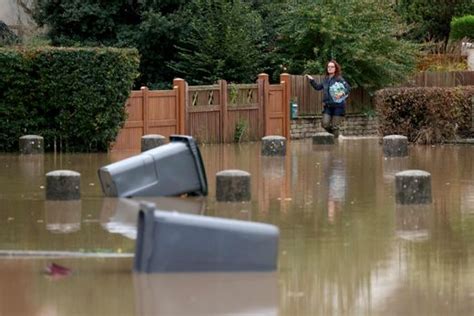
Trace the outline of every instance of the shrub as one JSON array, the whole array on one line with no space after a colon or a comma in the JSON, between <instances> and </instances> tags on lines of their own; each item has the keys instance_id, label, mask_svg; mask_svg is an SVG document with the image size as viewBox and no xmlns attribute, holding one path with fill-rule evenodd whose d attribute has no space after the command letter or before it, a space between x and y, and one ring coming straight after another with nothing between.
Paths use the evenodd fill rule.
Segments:
<instances>
[{"instance_id":1,"label":"shrub","mask_svg":"<svg viewBox=\"0 0 474 316\"><path fill-rule=\"evenodd\" d=\"M472 40L474 40L474 15L466 15L466 16L455 18L451 21L451 25L450 40L461 40L465 38Z\"/></svg>"},{"instance_id":2,"label":"shrub","mask_svg":"<svg viewBox=\"0 0 474 316\"><path fill-rule=\"evenodd\" d=\"M0 151L13 151L18 149L18 138L25 134L37 134L45 137L45 149L51 149L56 141L62 151L106 151L110 144L114 140L126 117L124 105L137 74L138 62L138 54L136 50L130 50L107 48L58 48L44 47L30 49L26 48L0 49L0 136L2 140L0 144Z\"/></svg>"},{"instance_id":3,"label":"shrub","mask_svg":"<svg viewBox=\"0 0 474 316\"><path fill-rule=\"evenodd\" d=\"M19 42L19 41L18 37L14 34L4 22L0 20L0 47L15 44Z\"/></svg>"},{"instance_id":4,"label":"shrub","mask_svg":"<svg viewBox=\"0 0 474 316\"><path fill-rule=\"evenodd\" d=\"M452 139L457 135L464 135L469 133L471 128L472 106L474 95L474 86L465 86L450 88L395 88L383 89L376 92L374 100L379 116L379 130L382 135L398 134L407 136L410 142L425 144L440 143Z\"/></svg>"}]
</instances>

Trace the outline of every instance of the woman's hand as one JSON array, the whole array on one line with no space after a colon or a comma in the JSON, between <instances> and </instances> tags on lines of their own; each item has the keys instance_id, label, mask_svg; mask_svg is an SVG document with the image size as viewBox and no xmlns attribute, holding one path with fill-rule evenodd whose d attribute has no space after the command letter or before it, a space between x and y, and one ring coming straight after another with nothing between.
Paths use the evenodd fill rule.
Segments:
<instances>
[{"instance_id":1,"label":"woman's hand","mask_svg":"<svg viewBox=\"0 0 474 316\"><path fill-rule=\"evenodd\" d=\"M305 76L310 80L314 80L314 78L310 75L306 74Z\"/></svg>"}]
</instances>

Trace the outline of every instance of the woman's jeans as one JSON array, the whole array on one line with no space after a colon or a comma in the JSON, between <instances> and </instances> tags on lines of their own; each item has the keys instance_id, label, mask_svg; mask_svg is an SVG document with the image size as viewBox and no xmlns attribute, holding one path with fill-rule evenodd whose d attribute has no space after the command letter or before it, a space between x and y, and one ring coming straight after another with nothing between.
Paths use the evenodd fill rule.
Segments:
<instances>
[{"instance_id":1,"label":"woman's jeans","mask_svg":"<svg viewBox=\"0 0 474 316\"><path fill-rule=\"evenodd\" d=\"M335 115L334 116L324 113L323 115L322 122L322 126L327 132L331 133L336 137L340 136L339 135L339 128L341 123L343 119L343 116L339 116Z\"/></svg>"}]
</instances>

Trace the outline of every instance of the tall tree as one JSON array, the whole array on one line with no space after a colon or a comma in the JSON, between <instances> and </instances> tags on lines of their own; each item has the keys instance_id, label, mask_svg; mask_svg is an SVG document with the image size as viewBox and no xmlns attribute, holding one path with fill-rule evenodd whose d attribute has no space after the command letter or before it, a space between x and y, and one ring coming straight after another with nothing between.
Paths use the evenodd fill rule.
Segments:
<instances>
[{"instance_id":1,"label":"tall tree","mask_svg":"<svg viewBox=\"0 0 474 316\"><path fill-rule=\"evenodd\" d=\"M450 23L453 17L458 17L467 14L474 14L474 1L470 0L398 0L396 6L397 11L411 27L405 37L421 42L430 41L443 41L447 43L450 31Z\"/></svg>"},{"instance_id":2,"label":"tall tree","mask_svg":"<svg viewBox=\"0 0 474 316\"><path fill-rule=\"evenodd\" d=\"M345 77L354 85L358 85L373 89L381 87L404 80L414 68L417 48L412 44L399 38L400 33L404 30L404 25L399 19L388 1L366 0L348 0L343 2L337 1L326 0L322 1L304 1L304 4L292 5L288 8L287 18L281 30L281 37L278 54L282 64L286 66L290 72L295 73L309 72L314 73L323 73L325 69L325 63L331 59L335 59L342 65Z\"/></svg>"},{"instance_id":3,"label":"tall tree","mask_svg":"<svg viewBox=\"0 0 474 316\"><path fill-rule=\"evenodd\" d=\"M189 82L198 84L205 83L212 83L219 79L241 82L253 82L261 69L261 54L263 33L261 16L241 0L228 1L224 0L195 0L188 5L181 14L190 18L187 23L188 29L182 33L178 46L179 53L177 60L171 63L171 67L179 74L186 78Z\"/></svg>"}]
</instances>

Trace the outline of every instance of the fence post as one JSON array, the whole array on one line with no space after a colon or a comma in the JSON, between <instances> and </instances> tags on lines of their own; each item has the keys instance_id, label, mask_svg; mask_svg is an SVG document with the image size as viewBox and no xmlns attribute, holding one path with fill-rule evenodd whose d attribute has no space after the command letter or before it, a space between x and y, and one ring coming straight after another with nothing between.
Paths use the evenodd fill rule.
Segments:
<instances>
[{"instance_id":1,"label":"fence post","mask_svg":"<svg viewBox=\"0 0 474 316\"><path fill-rule=\"evenodd\" d=\"M184 79L178 78L173 79L173 88L176 92L177 102L176 107L176 111L177 125L176 130L178 134L185 134L186 121L185 120L186 113L187 97L188 93L187 92L187 83Z\"/></svg>"},{"instance_id":2,"label":"fence post","mask_svg":"<svg viewBox=\"0 0 474 316\"><path fill-rule=\"evenodd\" d=\"M149 114L149 91L148 87L144 86L143 85L140 89L142 93L142 103L143 123L143 135L147 135L148 133L149 117L148 112Z\"/></svg>"},{"instance_id":3,"label":"fence post","mask_svg":"<svg viewBox=\"0 0 474 316\"><path fill-rule=\"evenodd\" d=\"M269 126L269 120L268 113L266 108L268 104L269 79L268 75L269 74L262 73L258 75L257 84L258 82L258 88L259 108L260 106L259 115L259 124L260 138L267 134L267 129Z\"/></svg>"},{"instance_id":4,"label":"fence post","mask_svg":"<svg viewBox=\"0 0 474 316\"><path fill-rule=\"evenodd\" d=\"M227 93L228 92L227 85L227 81L225 80L219 80L220 95L221 117L220 124L221 122L221 142L226 143L228 140L227 130L228 120L228 107L227 100L228 102Z\"/></svg>"},{"instance_id":5,"label":"fence post","mask_svg":"<svg viewBox=\"0 0 474 316\"><path fill-rule=\"evenodd\" d=\"M280 85L281 83L283 89L282 98L284 117L283 115L284 121L283 132L285 137L289 142L290 138L290 111L289 104L290 106L291 88L290 75L287 73L282 73L280 76Z\"/></svg>"}]
</instances>

